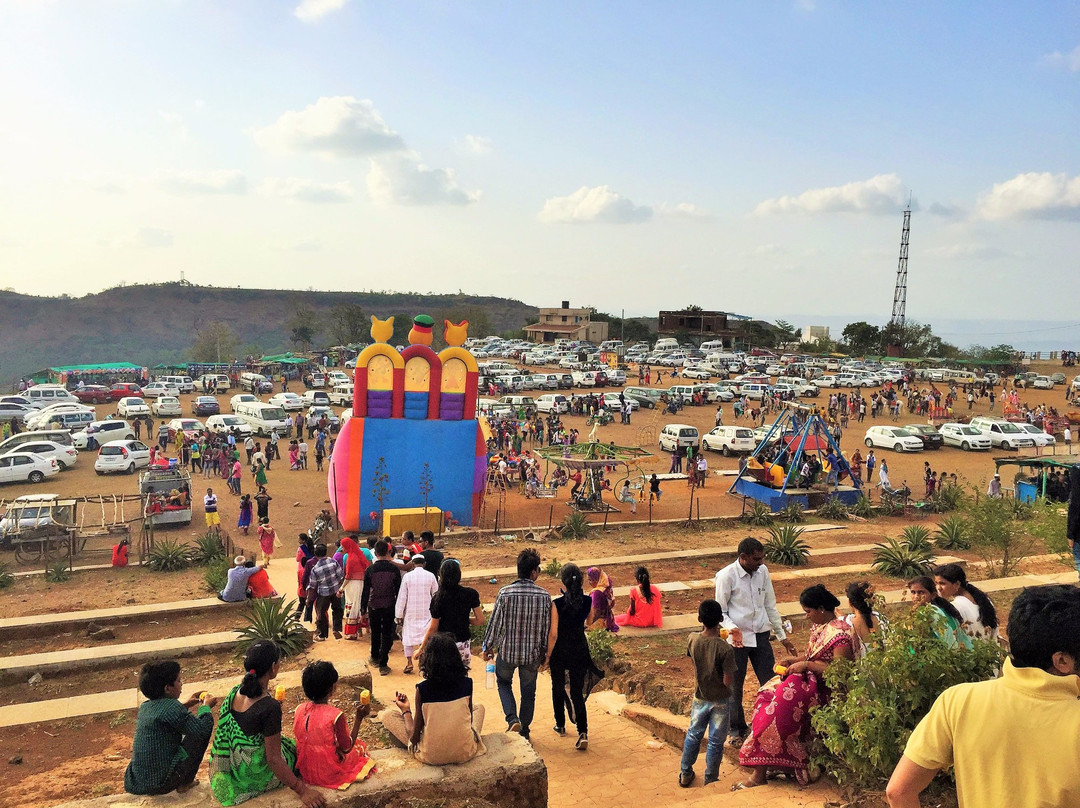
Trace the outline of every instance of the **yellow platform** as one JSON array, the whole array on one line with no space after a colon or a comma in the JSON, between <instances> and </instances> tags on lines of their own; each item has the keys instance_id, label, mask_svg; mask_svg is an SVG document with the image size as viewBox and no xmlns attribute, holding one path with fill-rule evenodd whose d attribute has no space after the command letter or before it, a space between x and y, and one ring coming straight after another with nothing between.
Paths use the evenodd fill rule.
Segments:
<instances>
[{"instance_id":1,"label":"yellow platform","mask_svg":"<svg viewBox=\"0 0 1080 808\"><path fill-rule=\"evenodd\" d=\"M422 530L430 530L436 534L442 533L443 525L443 510L432 507L420 508L408 508L386 509L383 513L382 527L384 535L397 539L405 530L411 530L418 537Z\"/></svg>"}]
</instances>

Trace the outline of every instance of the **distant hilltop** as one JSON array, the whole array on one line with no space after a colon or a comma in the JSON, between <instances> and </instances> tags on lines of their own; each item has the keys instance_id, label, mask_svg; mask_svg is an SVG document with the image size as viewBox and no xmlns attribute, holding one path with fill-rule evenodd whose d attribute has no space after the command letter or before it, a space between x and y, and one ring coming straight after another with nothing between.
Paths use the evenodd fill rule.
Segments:
<instances>
[{"instance_id":1,"label":"distant hilltop","mask_svg":"<svg viewBox=\"0 0 1080 808\"><path fill-rule=\"evenodd\" d=\"M538 309L515 299L463 294L423 294L404 292L327 292L209 287L177 282L116 287L83 297L38 297L0 290L0 377L5 383L45 367L98 362L128 361L148 366L188 360L197 332L210 322L227 322L239 339L239 355L254 353L272 354L298 348L291 335L299 311L307 312L315 326L311 344L314 349L338 344L349 326L341 323L341 315L363 312L365 321L360 329L350 323L358 341L368 341L369 316L399 315L408 323L416 313L428 313L441 325L442 319L471 320L470 336L518 330L537 317Z\"/></svg>"}]
</instances>

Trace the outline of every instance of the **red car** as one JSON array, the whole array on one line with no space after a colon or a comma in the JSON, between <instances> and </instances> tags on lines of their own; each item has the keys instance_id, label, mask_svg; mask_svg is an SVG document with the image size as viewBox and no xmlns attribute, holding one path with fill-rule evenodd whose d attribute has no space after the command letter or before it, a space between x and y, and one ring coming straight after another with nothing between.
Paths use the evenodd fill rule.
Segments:
<instances>
[{"instance_id":1,"label":"red car","mask_svg":"<svg viewBox=\"0 0 1080 808\"><path fill-rule=\"evenodd\" d=\"M73 391L76 398L82 403L93 404L106 403L112 400L111 396L111 392L109 388L101 385L86 385Z\"/></svg>"},{"instance_id":2,"label":"red car","mask_svg":"<svg viewBox=\"0 0 1080 808\"><path fill-rule=\"evenodd\" d=\"M109 393L111 400L116 401L126 397L143 397L143 393L140 386L134 383L119 383L112 385L109 389Z\"/></svg>"}]
</instances>

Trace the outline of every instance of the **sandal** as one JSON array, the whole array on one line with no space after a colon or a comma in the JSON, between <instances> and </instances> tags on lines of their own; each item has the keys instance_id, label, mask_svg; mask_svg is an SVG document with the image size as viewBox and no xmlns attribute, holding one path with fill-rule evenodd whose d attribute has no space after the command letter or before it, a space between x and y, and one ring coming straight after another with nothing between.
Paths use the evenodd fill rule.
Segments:
<instances>
[{"instance_id":1,"label":"sandal","mask_svg":"<svg viewBox=\"0 0 1080 808\"><path fill-rule=\"evenodd\" d=\"M402 671L403 674L411 674L414 670L413 663L409 662Z\"/></svg>"},{"instance_id":2,"label":"sandal","mask_svg":"<svg viewBox=\"0 0 1080 808\"><path fill-rule=\"evenodd\" d=\"M733 792L750 789L758 786L760 784L754 783L748 783L743 781L739 781L731 786L731 791Z\"/></svg>"}]
</instances>

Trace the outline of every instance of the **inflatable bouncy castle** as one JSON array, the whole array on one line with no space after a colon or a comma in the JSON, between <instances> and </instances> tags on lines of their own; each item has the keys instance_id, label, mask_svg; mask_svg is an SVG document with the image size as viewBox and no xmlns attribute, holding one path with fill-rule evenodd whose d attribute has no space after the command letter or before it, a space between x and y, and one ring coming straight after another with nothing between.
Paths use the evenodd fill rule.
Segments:
<instances>
[{"instance_id":1,"label":"inflatable bouncy castle","mask_svg":"<svg viewBox=\"0 0 1080 808\"><path fill-rule=\"evenodd\" d=\"M430 487L426 501L461 525L475 524L485 486L486 446L476 416L478 369L475 359L464 347L468 321L456 325L444 320L446 348L437 355L432 349L434 321L429 315L416 316L409 334L410 346L400 352L388 344L393 334L393 317L383 320L372 317L371 336L375 342L358 355L355 372L352 416L343 425L329 464L328 485L329 499L345 531L372 531L378 528L381 508L373 490L377 466L385 476L382 509L415 508L426 504L421 488L426 463Z\"/></svg>"}]
</instances>

